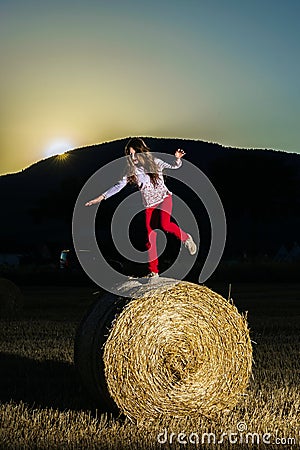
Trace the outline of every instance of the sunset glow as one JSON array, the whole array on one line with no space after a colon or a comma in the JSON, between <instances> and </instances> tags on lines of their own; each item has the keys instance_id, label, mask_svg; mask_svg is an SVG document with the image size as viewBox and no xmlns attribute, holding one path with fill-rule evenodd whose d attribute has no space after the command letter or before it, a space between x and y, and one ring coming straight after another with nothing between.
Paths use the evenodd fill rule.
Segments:
<instances>
[{"instance_id":1,"label":"sunset glow","mask_svg":"<svg viewBox=\"0 0 300 450\"><path fill-rule=\"evenodd\" d=\"M107 2L73 2L69 0L56 0L45 2L12 0L8 2L0 2L0 47L2 57L0 79L1 105L0 174L21 169L45 157L63 152L72 148L133 136L175 137L215 142L234 147L274 149L300 153L299 139L300 95L299 85L300 71L300 28L298 23L300 3L295 0L280 2L253 1L209 2L187 0L186 2L138 2L134 0Z\"/></svg>"},{"instance_id":2,"label":"sunset glow","mask_svg":"<svg viewBox=\"0 0 300 450\"><path fill-rule=\"evenodd\" d=\"M57 141L53 141L46 149L45 152L45 156L48 157L56 155L61 156L67 151L75 147L74 146L73 144L66 140L55 140Z\"/></svg>"}]
</instances>

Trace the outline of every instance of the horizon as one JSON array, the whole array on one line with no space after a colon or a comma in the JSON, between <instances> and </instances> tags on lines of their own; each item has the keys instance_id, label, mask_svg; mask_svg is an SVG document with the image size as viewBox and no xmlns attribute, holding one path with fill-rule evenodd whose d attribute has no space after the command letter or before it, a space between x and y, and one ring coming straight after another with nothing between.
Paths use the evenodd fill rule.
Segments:
<instances>
[{"instance_id":1,"label":"horizon","mask_svg":"<svg viewBox=\"0 0 300 450\"><path fill-rule=\"evenodd\" d=\"M202 139L185 138L177 137L168 137L146 136L138 136L144 139L174 140L189 141L198 142L215 145L219 146L225 149L241 150L256 151L267 151L278 152L286 154L294 154L300 156L300 153L296 152L288 151L280 149L266 148L257 148L235 147L222 144L218 142L207 141ZM0 177L8 175L12 175L21 173L24 171L41 162L51 158L58 158L62 156L67 153L82 149L88 149L89 147L93 147L125 140L128 139L128 140L133 136L126 136L120 138L114 139L92 144L84 145L74 148L69 149L62 153L59 153L47 156L31 163L27 166L13 172L0 173Z\"/></svg>"}]
</instances>

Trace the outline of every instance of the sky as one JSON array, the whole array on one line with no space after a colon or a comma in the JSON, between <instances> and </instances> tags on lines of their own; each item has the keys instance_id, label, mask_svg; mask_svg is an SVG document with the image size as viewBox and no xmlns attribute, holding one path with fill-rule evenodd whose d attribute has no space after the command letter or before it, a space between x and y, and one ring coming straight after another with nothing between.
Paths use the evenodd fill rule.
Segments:
<instances>
[{"instance_id":1,"label":"sky","mask_svg":"<svg viewBox=\"0 0 300 450\"><path fill-rule=\"evenodd\" d=\"M276 1L270 0L192 0L176 1L154 0L150 1L122 0L0 0L0 47L1 51L0 94L0 174L18 171L45 157L70 149L131 136L177 137L215 142L232 147L273 149L300 153L300 57L300 2L295 0Z\"/></svg>"}]
</instances>

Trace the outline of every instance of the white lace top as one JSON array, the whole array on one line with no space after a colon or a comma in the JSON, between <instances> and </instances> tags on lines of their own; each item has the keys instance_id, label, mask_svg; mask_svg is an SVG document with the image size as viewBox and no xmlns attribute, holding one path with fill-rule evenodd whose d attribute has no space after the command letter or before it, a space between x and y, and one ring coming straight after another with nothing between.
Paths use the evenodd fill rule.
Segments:
<instances>
[{"instance_id":1,"label":"white lace top","mask_svg":"<svg viewBox=\"0 0 300 450\"><path fill-rule=\"evenodd\" d=\"M142 165L137 165L135 168L135 173L138 183L138 187L141 193L144 206L147 208L155 206L162 202L167 196L172 194L165 185L163 175L163 169L177 169L182 166L182 162L180 158L176 158L174 164L170 164L165 162L158 158L154 158L155 163L157 164L159 177L157 181L157 185L153 186L150 176L146 173ZM106 199L112 196L117 193L126 186L127 182L127 176L125 176L120 180L112 187L102 194Z\"/></svg>"}]
</instances>

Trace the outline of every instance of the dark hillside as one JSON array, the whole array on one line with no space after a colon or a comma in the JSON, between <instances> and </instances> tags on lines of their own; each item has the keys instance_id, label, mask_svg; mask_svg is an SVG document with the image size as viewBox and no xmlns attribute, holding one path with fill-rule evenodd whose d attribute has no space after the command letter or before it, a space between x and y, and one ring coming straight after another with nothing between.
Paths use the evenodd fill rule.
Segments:
<instances>
[{"instance_id":1,"label":"dark hillside","mask_svg":"<svg viewBox=\"0 0 300 450\"><path fill-rule=\"evenodd\" d=\"M252 150L228 148L212 143L191 140L146 138L146 142L152 150L172 154L178 148L184 148L187 154L186 158L204 172L214 185L223 203L227 219L228 229L227 242L224 257L230 259L273 257L283 243L288 249L292 247L295 241L300 242L300 203L299 196L300 174L300 155L270 150ZM39 161L21 172L0 177L0 198L2 210L0 250L4 251L45 244L61 247L72 245L71 220L75 201L83 185L96 170L113 160L124 155L124 147L127 139L71 150L65 160L54 157ZM201 232L202 252L207 252L210 240L210 225L203 206L190 189L169 177L167 182L170 189L188 203L197 218ZM119 202L133 188L127 187L105 204L101 222L97 220L98 225L106 235L109 229L110 218Z\"/></svg>"}]
</instances>

